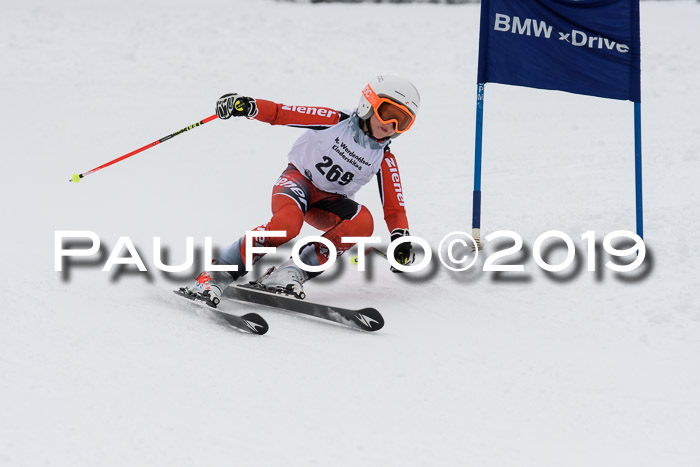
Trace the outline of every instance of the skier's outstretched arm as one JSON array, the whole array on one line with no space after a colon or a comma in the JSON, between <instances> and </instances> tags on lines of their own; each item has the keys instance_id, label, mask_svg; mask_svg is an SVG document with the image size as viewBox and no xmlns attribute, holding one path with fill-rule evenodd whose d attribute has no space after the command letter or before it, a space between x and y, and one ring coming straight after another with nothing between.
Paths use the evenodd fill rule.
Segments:
<instances>
[{"instance_id":1,"label":"skier's outstretched arm","mask_svg":"<svg viewBox=\"0 0 700 467\"><path fill-rule=\"evenodd\" d=\"M315 129L325 129L349 117L345 113L326 107L300 106L290 106L266 100L243 96L233 93L225 95L218 99L216 108L218 118L227 119L231 117L244 117L251 118L274 125L282 125Z\"/></svg>"}]
</instances>

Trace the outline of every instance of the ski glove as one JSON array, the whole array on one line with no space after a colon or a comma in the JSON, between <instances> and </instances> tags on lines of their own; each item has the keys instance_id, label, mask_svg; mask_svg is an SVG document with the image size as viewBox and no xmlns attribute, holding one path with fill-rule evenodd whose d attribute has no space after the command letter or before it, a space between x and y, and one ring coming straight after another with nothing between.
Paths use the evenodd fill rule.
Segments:
<instances>
[{"instance_id":1,"label":"ski glove","mask_svg":"<svg viewBox=\"0 0 700 467\"><path fill-rule=\"evenodd\" d=\"M230 93L224 95L217 100L216 109L217 117L221 119L227 119L231 117L238 117L242 116L251 118L256 116L258 114L258 110L256 102L254 98L242 96L234 93Z\"/></svg>"},{"instance_id":2,"label":"ski glove","mask_svg":"<svg viewBox=\"0 0 700 467\"><path fill-rule=\"evenodd\" d=\"M415 257L411 243L407 241L400 244L394 249L394 258L396 262L402 265L407 266L411 265L414 261ZM404 236L409 236L410 234L407 229L394 229L391 233L391 241L393 241ZM397 273L402 272L392 266L390 271Z\"/></svg>"}]
</instances>

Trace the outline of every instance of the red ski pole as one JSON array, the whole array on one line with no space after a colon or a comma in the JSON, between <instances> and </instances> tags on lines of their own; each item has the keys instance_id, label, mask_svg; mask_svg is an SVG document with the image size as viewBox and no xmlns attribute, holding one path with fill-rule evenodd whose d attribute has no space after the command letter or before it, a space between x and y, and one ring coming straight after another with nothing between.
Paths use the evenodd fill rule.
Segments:
<instances>
[{"instance_id":1,"label":"red ski pole","mask_svg":"<svg viewBox=\"0 0 700 467\"><path fill-rule=\"evenodd\" d=\"M388 260L387 254L383 251L379 249L374 247L370 247L364 252L367 253L373 252L375 253L386 260ZM358 261L358 256L355 256L351 258L351 262L353 265L357 265L359 260Z\"/></svg>"},{"instance_id":2,"label":"red ski pole","mask_svg":"<svg viewBox=\"0 0 700 467\"><path fill-rule=\"evenodd\" d=\"M180 134L204 124L217 118L217 115L213 115L198 122L162 138L122 156L84 173L78 174L73 174L72 178L68 181L78 183L83 178L102 169L114 164L139 153L147 149L157 145L174 137Z\"/></svg>"}]
</instances>

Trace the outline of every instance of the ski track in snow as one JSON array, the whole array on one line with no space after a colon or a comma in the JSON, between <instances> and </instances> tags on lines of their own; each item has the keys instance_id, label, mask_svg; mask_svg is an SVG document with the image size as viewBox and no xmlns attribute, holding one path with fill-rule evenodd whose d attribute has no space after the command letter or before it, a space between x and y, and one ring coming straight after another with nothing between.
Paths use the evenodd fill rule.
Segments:
<instances>
[{"instance_id":1,"label":"ski track in snow","mask_svg":"<svg viewBox=\"0 0 700 467\"><path fill-rule=\"evenodd\" d=\"M606 269L599 280L585 269L584 231L634 230L633 104L554 92L487 84L485 106L482 224L485 233L504 229L518 232L530 248L541 232L558 229L573 237L584 269L567 281L553 281L526 258L524 280L498 281L485 272L451 273L441 266L414 278L392 274L380 258L371 258L370 274L359 273L341 256L337 268L307 285L310 300L351 307L376 306L387 323L376 335L256 307L271 326L263 338L234 332L207 310L185 306L170 291L181 282L167 280L153 266L151 238L160 235L174 265L185 260L184 238L192 235L200 248L206 235L221 247L269 218L269 190L286 163L286 152L301 131L237 119L213 122L87 178L77 186L66 182L72 173L85 171L211 115L218 95L235 92L292 104L352 108L369 76L388 70L413 79L424 100L415 128L392 144L401 168L412 232L436 246L449 231L470 230L479 6L312 4L257 1L150 2L65 0L54 3L31 1L4 4L0 22L0 85L4 159L2 281L6 289L0 321L0 465L309 465L648 466L696 466L700 455L700 309L694 245L700 227L697 182L700 171L700 127L695 117L700 95L700 3L682 1L642 3L642 72L645 234L654 264L645 279L627 283ZM107 255L120 236L132 237L151 274L103 274L100 265L71 269L68 281L53 270L54 230L92 230L101 237ZM375 234L389 240L375 186L370 183L356 198L375 214ZM290 251L284 250L262 264L272 265ZM240 314L251 308L231 303Z\"/></svg>"}]
</instances>

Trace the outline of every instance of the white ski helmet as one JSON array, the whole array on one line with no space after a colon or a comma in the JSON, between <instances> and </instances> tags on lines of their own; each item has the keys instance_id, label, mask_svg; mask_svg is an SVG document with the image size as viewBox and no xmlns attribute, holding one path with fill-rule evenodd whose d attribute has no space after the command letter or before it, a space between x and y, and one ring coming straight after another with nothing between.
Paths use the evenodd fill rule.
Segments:
<instances>
[{"instance_id":1,"label":"white ski helmet","mask_svg":"<svg viewBox=\"0 0 700 467\"><path fill-rule=\"evenodd\" d=\"M418 91L414 85L406 79L397 75L391 74L383 74L376 77L370 81L363 91L357 110L359 118L365 120L369 119L373 112L377 113L380 104L375 97L388 99L397 104L399 108L404 108L408 110L412 116L410 124L404 129L399 131L399 126L397 121L397 132L401 133L409 128L415 119L419 110L420 104L420 96ZM369 101L374 100L374 105Z\"/></svg>"}]
</instances>

